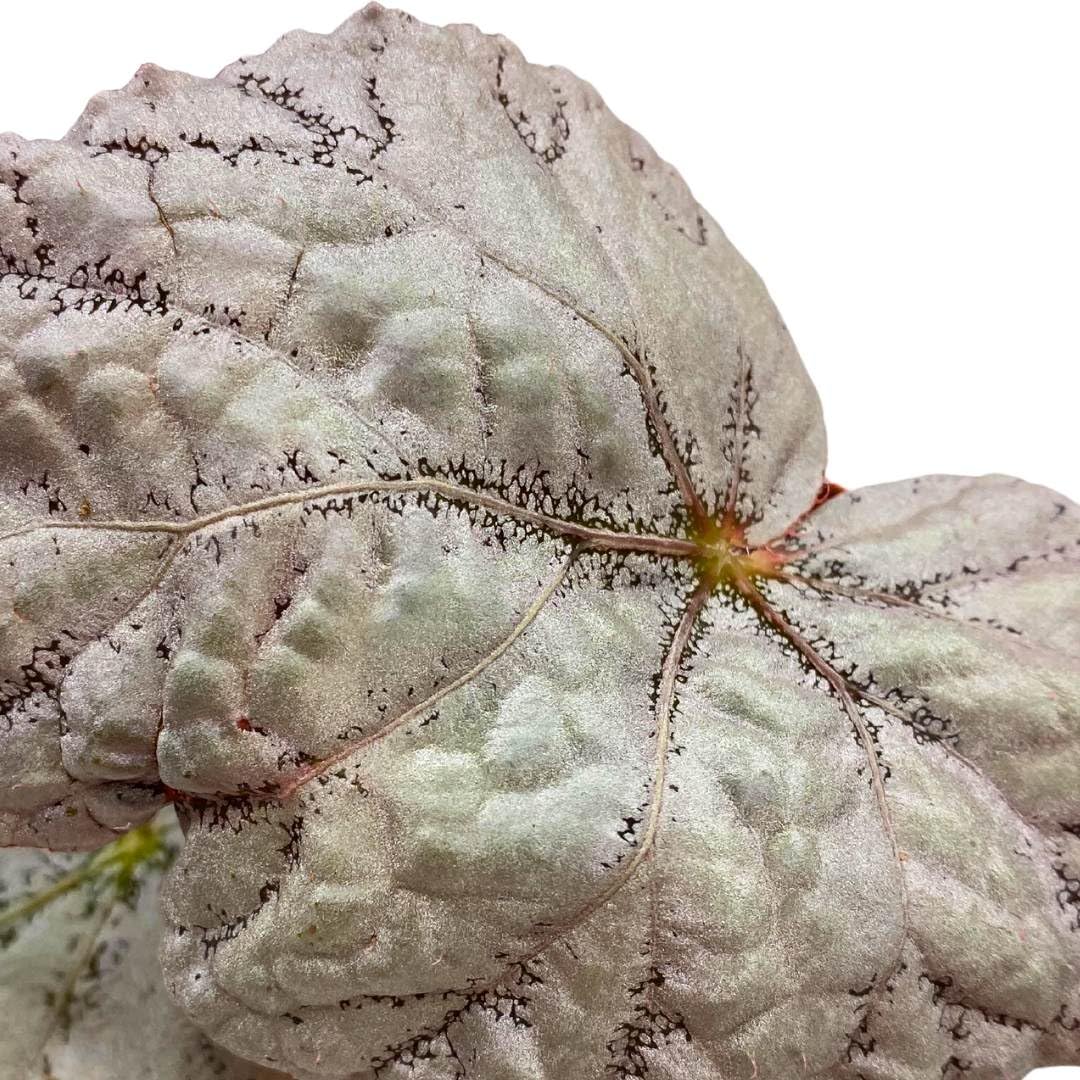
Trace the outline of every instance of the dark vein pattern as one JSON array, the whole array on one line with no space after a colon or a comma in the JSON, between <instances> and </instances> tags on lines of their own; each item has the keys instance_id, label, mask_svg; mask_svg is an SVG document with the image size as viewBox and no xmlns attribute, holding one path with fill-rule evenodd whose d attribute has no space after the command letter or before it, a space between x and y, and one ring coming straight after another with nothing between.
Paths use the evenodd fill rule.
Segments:
<instances>
[{"instance_id":1,"label":"dark vein pattern","mask_svg":"<svg viewBox=\"0 0 1080 1080\"><path fill-rule=\"evenodd\" d=\"M0 796L0 884L0 999L17 1019L0 1039L0 1069L55 1080L153 1071L164 1080L601 1078L1018 1077L1034 1065L1080 1061L1080 679L1077 644L1080 514L1058 494L1005 478L931 477L848 493L824 480L824 434L816 397L766 292L675 172L569 71L529 65L510 43L463 26L438 29L372 5L327 36L297 32L207 81L145 65L125 89L97 97L63 142L0 141L0 766L13 781ZM31 849L88 849L82 863Z\"/></svg>"}]
</instances>

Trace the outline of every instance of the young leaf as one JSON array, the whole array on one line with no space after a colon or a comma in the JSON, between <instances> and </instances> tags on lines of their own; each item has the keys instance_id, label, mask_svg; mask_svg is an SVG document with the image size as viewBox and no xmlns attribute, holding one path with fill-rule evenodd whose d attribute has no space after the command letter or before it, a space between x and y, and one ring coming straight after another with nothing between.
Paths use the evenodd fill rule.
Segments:
<instances>
[{"instance_id":1,"label":"young leaf","mask_svg":"<svg viewBox=\"0 0 1080 1080\"><path fill-rule=\"evenodd\" d=\"M7 1077L46 1077L50 1080L113 1080L118 1077L155 1076L196 1080L269 1080L281 1075L238 1060L210 1043L169 1000L158 973L157 953L160 924L157 908L160 877L180 839L170 810L153 823L140 826L87 857L52 855L29 849L9 849L0 861L0 997L6 1023L0 1044L0 1075Z\"/></svg>"}]
</instances>

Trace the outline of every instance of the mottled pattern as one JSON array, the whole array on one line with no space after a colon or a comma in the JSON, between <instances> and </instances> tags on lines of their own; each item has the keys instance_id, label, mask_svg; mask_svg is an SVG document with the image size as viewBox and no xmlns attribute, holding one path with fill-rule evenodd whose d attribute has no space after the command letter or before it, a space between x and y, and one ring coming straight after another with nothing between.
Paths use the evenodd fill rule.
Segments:
<instances>
[{"instance_id":1,"label":"mottled pattern","mask_svg":"<svg viewBox=\"0 0 1080 1080\"><path fill-rule=\"evenodd\" d=\"M509 42L462 25L437 29L371 5L327 37L297 32L207 80L144 66L125 89L97 96L62 142L0 137L0 773L0 883L1 1077L59 1080L320 1080L745 1080L813 1075L839 1080L989 1080L1080 1057L1080 510L1058 494L1008 478L933 477L843 494L823 480L825 438L816 396L765 289L673 171L569 71L529 65Z\"/></svg>"}]
</instances>

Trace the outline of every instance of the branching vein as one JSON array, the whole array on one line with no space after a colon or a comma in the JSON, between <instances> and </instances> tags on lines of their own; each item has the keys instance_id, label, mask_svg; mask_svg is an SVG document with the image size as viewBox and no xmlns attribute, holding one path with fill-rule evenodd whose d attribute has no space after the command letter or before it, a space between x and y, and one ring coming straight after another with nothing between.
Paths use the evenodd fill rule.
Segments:
<instances>
[{"instance_id":1,"label":"branching vein","mask_svg":"<svg viewBox=\"0 0 1080 1080\"><path fill-rule=\"evenodd\" d=\"M284 799L293 795L301 788L411 721L431 712L441 701L454 692L472 682L484 671L501 658L526 631L564 583L577 555L575 550L560 566L558 570L538 593L511 631L469 669L454 679L441 686L427 698L398 716L367 737L349 743L333 754L308 765L277 791L274 797Z\"/></svg>"},{"instance_id":2,"label":"branching vein","mask_svg":"<svg viewBox=\"0 0 1080 1080\"><path fill-rule=\"evenodd\" d=\"M499 515L531 525L551 534L582 542L594 550L635 552L685 558L698 556L699 546L692 541L658 535L623 532L593 527L521 507L492 495L433 478L407 480L368 480L308 487L225 508L185 520L92 520L36 521L0 536L0 543L38 531L106 531L130 533L161 533L185 537L227 521L264 513L291 505L306 504L337 496L432 494L456 503L489 510Z\"/></svg>"}]
</instances>

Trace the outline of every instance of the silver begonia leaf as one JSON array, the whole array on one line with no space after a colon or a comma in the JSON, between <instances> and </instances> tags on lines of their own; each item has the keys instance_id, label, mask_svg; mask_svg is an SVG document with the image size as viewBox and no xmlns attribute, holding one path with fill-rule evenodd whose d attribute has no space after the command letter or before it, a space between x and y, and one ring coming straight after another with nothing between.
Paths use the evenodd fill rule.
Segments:
<instances>
[{"instance_id":1,"label":"silver begonia leaf","mask_svg":"<svg viewBox=\"0 0 1080 1080\"><path fill-rule=\"evenodd\" d=\"M97 96L61 142L0 137L0 836L0 931L4 1077L490 1080L1019 1077L1035 1065L1080 1061L1080 514L1059 494L1009 478L930 477L846 493L824 482L825 437L817 398L766 290L672 169L569 71L529 65L509 42L465 26L434 28L372 4L328 36L295 32L208 80L145 66L125 89Z\"/></svg>"}]
</instances>

